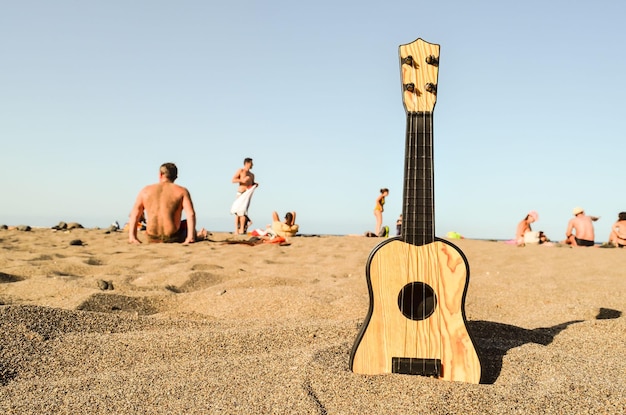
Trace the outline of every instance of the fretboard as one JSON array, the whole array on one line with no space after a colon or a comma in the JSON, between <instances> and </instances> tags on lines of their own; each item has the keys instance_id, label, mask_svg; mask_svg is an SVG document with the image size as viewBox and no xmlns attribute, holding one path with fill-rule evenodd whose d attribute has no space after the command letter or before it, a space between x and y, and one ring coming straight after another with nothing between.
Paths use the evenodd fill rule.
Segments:
<instances>
[{"instance_id":1,"label":"fretboard","mask_svg":"<svg viewBox=\"0 0 626 415\"><path fill-rule=\"evenodd\" d=\"M407 112L405 161L403 199L403 219L401 237L404 242L419 246L428 244L435 241L434 228L434 196L433 151L433 112Z\"/></svg>"}]
</instances>

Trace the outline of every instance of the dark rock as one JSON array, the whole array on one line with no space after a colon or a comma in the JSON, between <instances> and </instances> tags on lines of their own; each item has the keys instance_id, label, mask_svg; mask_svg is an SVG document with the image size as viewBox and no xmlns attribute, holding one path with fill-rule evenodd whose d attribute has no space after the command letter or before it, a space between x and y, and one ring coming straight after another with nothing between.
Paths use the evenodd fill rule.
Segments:
<instances>
[{"instance_id":1,"label":"dark rock","mask_svg":"<svg viewBox=\"0 0 626 415\"><path fill-rule=\"evenodd\" d=\"M97 281L98 287L99 289L104 291L107 290L112 290L114 289L112 281L106 281L101 279Z\"/></svg>"}]
</instances>

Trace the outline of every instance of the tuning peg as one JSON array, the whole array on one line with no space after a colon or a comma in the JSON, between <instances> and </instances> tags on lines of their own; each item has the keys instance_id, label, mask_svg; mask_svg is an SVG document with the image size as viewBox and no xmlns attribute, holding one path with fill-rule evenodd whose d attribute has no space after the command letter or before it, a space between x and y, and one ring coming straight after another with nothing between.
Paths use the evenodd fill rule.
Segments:
<instances>
[{"instance_id":1,"label":"tuning peg","mask_svg":"<svg viewBox=\"0 0 626 415\"><path fill-rule=\"evenodd\" d=\"M427 83L425 86L425 90L435 95L437 94L437 85L432 83Z\"/></svg>"},{"instance_id":2,"label":"tuning peg","mask_svg":"<svg viewBox=\"0 0 626 415\"><path fill-rule=\"evenodd\" d=\"M413 93L415 92L415 84L413 83L409 83L407 84L403 84L403 88L405 92L406 91Z\"/></svg>"},{"instance_id":3,"label":"tuning peg","mask_svg":"<svg viewBox=\"0 0 626 415\"><path fill-rule=\"evenodd\" d=\"M416 64L412 56L410 55L409 55L406 57L401 59L401 63L412 67L416 67Z\"/></svg>"},{"instance_id":4,"label":"tuning peg","mask_svg":"<svg viewBox=\"0 0 626 415\"><path fill-rule=\"evenodd\" d=\"M437 66L438 66L439 62L439 58L432 55L430 55L425 58L426 63L430 65Z\"/></svg>"}]
</instances>

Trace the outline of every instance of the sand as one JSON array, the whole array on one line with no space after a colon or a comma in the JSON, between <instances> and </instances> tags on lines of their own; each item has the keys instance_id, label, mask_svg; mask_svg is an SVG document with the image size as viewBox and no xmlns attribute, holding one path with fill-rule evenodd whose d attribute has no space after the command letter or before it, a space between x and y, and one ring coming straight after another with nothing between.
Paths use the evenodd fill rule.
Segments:
<instances>
[{"instance_id":1,"label":"sand","mask_svg":"<svg viewBox=\"0 0 626 415\"><path fill-rule=\"evenodd\" d=\"M471 273L465 311L483 365L483 383L475 385L407 375L362 376L349 371L349 354L369 304L364 270L368 254L381 239L347 236L294 237L289 246L225 244L231 235L214 233L212 240L188 246L152 244L128 245L125 233L94 229L54 230L36 228L30 231L0 230L0 413L7 414L181 414L458 414L479 413L502 414L626 414L626 297L626 249L609 249L530 246L521 248L494 241L460 240L454 242L468 257Z\"/></svg>"}]
</instances>

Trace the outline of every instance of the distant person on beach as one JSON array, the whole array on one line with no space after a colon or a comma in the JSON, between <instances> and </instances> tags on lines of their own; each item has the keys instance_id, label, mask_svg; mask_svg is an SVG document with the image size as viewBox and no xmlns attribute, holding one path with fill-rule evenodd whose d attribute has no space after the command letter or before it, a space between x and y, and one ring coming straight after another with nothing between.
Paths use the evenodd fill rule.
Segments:
<instances>
[{"instance_id":1,"label":"distant person on beach","mask_svg":"<svg viewBox=\"0 0 626 415\"><path fill-rule=\"evenodd\" d=\"M376 219L376 228L374 233L380 236L382 226L383 218L382 213L383 215L385 200L389 193L389 189L385 188L380 189L380 194L377 198L375 202L374 215Z\"/></svg>"},{"instance_id":2,"label":"distant person on beach","mask_svg":"<svg viewBox=\"0 0 626 415\"><path fill-rule=\"evenodd\" d=\"M138 230L146 230L146 225L145 212L142 212L138 219L136 224L134 225L136 226ZM130 225L129 221L128 223L125 223L123 230L127 231Z\"/></svg>"},{"instance_id":3,"label":"distant person on beach","mask_svg":"<svg viewBox=\"0 0 626 415\"><path fill-rule=\"evenodd\" d=\"M296 212L294 211L286 213L284 222L280 221L278 213L274 211L273 214L272 231L278 235L284 237L290 237L295 236L299 229L299 225L295 224L296 216Z\"/></svg>"},{"instance_id":4,"label":"distant person on beach","mask_svg":"<svg viewBox=\"0 0 626 415\"><path fill-rule=\"evenodd\" d=\"M525 246L525 234L528 232L532 232L531 224L538 220L538 213L533 210L528 213L525 218L518 223L516 231L516 242L518 246Z\"/></svg>"},{"instance_id":5,"label":"distant person on beach","mask_svg":"<svg viewBox=\"0 0 626 415\"><path fill-rule=\"evenodd\" d=\"M609 238L609 243L617 247L621 248L626 247L626 212L620 212L618 215L618 219L612 227L611 232Z\"/></svg>"},{"instance_id":6,"label":"distant person on beach","mask_svg":"<svg viewBox=\"0 0 626 415\"><path fill-rule=\"evenodd\" d=\"M402 226L402 214L400 214L398 220L397 218L396 227L396 236L401 236Z\"/></svg>"},{"instance_id":7,"label":"distant person on beach","mask_svg":"<svg viewBox=\"0 0 626 415\"><path fill-rule=\"evenodd\" d=\"M129 220L129 243L138 244L142 242L137 238L138 226L135 226L145 212L147 217L145 233L149 242L180 243L188 244L195 242L197 237L206 238L208 232L204 229L197 235L195 229L195 213L190 195L187 189L173 183L177 178L178 169L174 163L164 163L159 170L159 182L145 187L140 191L131 212ZM181 220L183 210L187 220Z\"/></svg>"},{"instance_id":8,"label":"distant person on beach","mask_svg":"<svg viewBox=\"0 0 626 415\"><path fill-rule=\"evenodd\" d=\"M598 221L599 217L587 216L581 207L577 207L573 209L574 218L568 222L566 233L566 240L562 242L574 246L583 246L585 247L594 246L595 241L593 221Z\"/></svg>"},{"instance_id":9,"label":"distant person on beach","mask_svg":"<svg viewBox=\"0 0 626 415\"><path fill-rule=\"evenodd\" d=\"M236 183L238 185L237 194L237 199L231 209L231 213L235 214L235 234L245 234L247 230L247 222L249 221L247 211L254 188L259 185L255 181L255 175L250 171L253 166L253 160L250 158L245 158L243 162L244 166L236 171L232 179L232 183Z\"/></svg>"}]
</instances>

